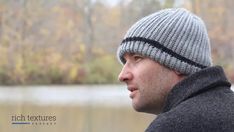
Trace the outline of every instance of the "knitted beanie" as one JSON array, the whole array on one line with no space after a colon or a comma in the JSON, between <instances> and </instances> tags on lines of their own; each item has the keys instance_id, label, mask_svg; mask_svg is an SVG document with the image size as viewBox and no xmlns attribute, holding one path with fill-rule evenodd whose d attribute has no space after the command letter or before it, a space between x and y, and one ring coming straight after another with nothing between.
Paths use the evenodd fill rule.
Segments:
<instances>
[{"instance_id":1,"label":"knitted beanie","mask_svg":"<svg viewBox=\"0 0 234 132\"><path fill-rule=\"evenodd\" d=\"M171 9L165 9L152 14L141 19L132 26L125 35L124 39L118 48L117 54L118 60L124 64L126 60L123 57L125 53L136 53L148 57L165 66L169 68L177 71L183 74L189 75L202 69L208 67L212 65L211 55L210 44L208 36L204 22L198 17L185 9L181 8L173 8Z\"/></svg>"}]
</instances>

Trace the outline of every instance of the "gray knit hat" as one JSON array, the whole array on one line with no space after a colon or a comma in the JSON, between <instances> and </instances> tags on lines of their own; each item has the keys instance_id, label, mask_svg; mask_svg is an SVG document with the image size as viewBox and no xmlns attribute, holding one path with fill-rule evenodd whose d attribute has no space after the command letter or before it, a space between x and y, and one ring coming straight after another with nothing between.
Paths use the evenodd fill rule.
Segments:
<instances>
[{"instance_id":1,"label":"gray knit hat","mask_svg":"<svg viewBox=\"0 0 234 132\"><path fill-rule=\"evenodd\" d=\"M175 8L171 9L165 9L158 12L152 14L141 19L132 26L125 35L124 39L118 48L117 55L120 62L125 63L125 59L123 57L125 53L137 53L148 57L169 68L177 71L184 74L188 75L210 66L212 65L211 56L210 45L208 36L204 22L198 17L185 9L181 8Z\"/></svg>"}]
</instances>

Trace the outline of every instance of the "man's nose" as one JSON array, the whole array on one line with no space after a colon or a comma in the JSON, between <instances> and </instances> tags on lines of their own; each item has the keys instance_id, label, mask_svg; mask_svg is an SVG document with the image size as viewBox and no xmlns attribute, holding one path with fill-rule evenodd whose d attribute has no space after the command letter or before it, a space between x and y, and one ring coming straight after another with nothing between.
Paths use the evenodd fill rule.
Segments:
<instances>
[{"instance_id":1,"label":"man's nose","mask_svg":"<svg viewBox=\"0 0 234 132\"><path fill-rule=\"evenodd\" d=\"M118 78L120 82L125 82L132 79L133 78L133 74L131 73L130 69L124 66L121 71L118 77Z\"/></svg>"}]
</instances>

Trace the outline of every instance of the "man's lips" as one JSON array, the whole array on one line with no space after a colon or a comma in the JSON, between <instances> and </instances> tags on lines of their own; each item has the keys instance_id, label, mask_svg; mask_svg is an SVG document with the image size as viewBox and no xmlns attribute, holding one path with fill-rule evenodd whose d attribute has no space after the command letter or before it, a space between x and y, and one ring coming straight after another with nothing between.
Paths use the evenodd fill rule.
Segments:
<instances>
[{"instance_id":1,"label":"man's lips","mask_svg":"<svg viewBox=\"0 0 234 132\"><path fill-rule=\"evenodd\" d=\"M131 93L132 92L139 89L136 88L134 87L128 87L128 89Z\"/></svg>"},{"instance_id":2,"label":"man's lips","mask_svg":"<svg viewBox=\"0 0 234 132\"><path fill-rule=\"evenodd\" d=\"M129 96L131 96L129 97L133 99L135 95L136 94L138 89L135 87L128 87L128 90L131 92Z\"/></svg>"}]
</instances>

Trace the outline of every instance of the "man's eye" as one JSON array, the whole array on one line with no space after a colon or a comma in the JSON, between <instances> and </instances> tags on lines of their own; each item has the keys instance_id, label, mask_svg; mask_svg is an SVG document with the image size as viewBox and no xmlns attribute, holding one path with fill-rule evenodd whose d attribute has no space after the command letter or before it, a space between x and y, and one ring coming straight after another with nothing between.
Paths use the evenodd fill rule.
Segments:
<instances>
[{"instance_id":1,"label":"man's eye","mask_svg":"<svg viewBox=\"0 0 234 132\"><path fill-rule=\"evenodd\" d=\"M135 55L133 56L134 60L135 61L137 62L143 59L143 57L139 55Z\"/></svg>"}]
</instances>

